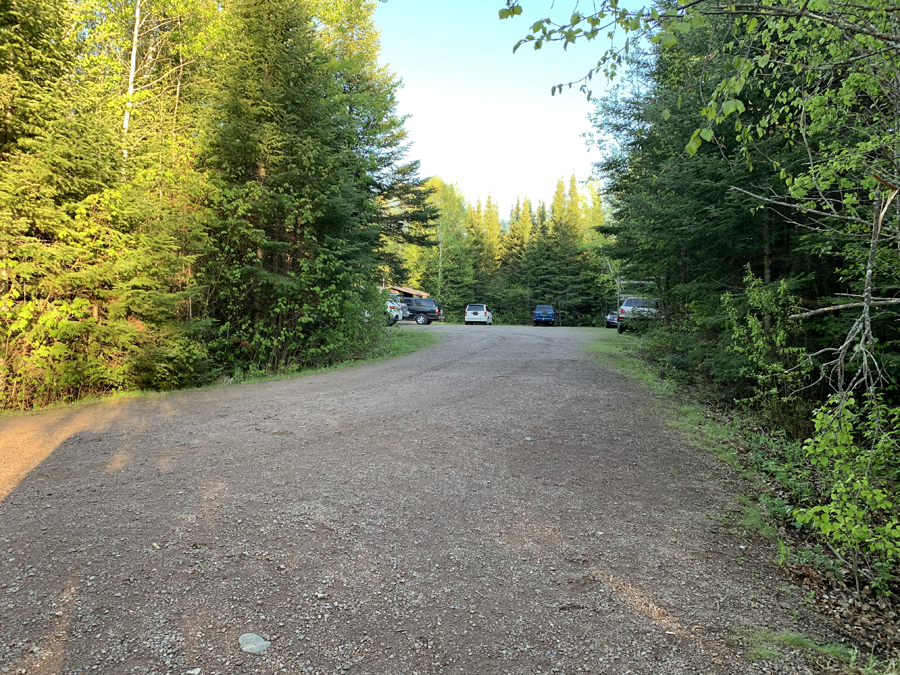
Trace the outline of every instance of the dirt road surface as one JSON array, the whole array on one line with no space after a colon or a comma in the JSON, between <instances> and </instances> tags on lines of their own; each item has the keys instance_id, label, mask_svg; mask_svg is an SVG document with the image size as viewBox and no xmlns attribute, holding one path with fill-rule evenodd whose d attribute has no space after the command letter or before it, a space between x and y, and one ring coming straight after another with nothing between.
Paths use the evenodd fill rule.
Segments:
<instances>
[{"instance_id":1,"label":"dirt road surface","mask_svg":"<svg viewBox=\"0 0 900 675\"><path fill-rule=\"evenodd\" d=\"M729 532L721 518L734 510L741 483L727 467L667 429L643 386L598 364L585 349L593 340L622 338L602 329L406 325L399 329L439 331L443 344L406 357L298 378L62 409L0 422L0 665L3 673L345 674L701 673L816 672L798 653L769 663L752 663L736 640L742 630L795 630L822 640L836 638L775 566L766 543ZM272 643L261 656L240 651L239 636L252 632Z\"/></svg>"}]
</instances>

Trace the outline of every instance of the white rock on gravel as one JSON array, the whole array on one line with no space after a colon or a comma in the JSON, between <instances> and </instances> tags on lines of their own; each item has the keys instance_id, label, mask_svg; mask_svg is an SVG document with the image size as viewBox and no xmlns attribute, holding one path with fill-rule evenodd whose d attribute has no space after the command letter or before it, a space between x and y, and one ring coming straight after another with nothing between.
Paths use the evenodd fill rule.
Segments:
<instances>
[{"instance_id":1,"label":"white rock on gravel","mask_svg":"<svg viewBox=\"0 0 900 675\"><path fill-rule=\"evenodd\" d=\"M265 640L258 635L250 633L240 635L239 641L242 651L253 654L262 654L271 644L271 642Z\"/></svg>"}]
</instances>

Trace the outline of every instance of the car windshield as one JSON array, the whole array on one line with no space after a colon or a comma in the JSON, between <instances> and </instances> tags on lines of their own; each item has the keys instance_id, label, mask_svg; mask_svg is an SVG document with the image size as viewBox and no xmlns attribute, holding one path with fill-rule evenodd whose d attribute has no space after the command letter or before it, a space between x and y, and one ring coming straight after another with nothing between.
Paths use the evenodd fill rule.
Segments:
<instances>
[{"instance_id":1,"label":"car windshield","mask_svg":"<svg viewBox=\"0 0 900 675\"><path fill-rule=\"evenodd\" d=\"M485 306L480 304L472 304L467 306L466 311L483 311L485 310Z\"/></svg>"},{"instance_id":2,"label":"car windshield","mask_svg":"<svg viewBox=\"0 0 900 675\"><path fill-rule=\"evenodd\" d=\"M536 311L552 311L553 309L554 308L550 305L537 305L535 312Z\"/></svg>"},{"instance_id":3,"label":"car windshield","mask_svg":"<svg viewBox=\"0 0 900 675\"><path fill-rule=\"evenodd\" d=\"M644 298L630 298L624 301L623 306L628 307L656 307L657 305L656 300L651 300Z\"/></svg>"}]
</instances>

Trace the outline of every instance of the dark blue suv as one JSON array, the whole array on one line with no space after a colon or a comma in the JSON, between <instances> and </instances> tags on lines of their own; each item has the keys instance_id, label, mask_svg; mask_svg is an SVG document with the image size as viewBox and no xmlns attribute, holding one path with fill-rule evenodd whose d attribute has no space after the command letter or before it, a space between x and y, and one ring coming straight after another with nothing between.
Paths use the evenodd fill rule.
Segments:
<instances>
[{"instance_id":1,"label":"dark blue suv","mask_svg":"<svg viewBox=\"0 0 900 675\"><path fill-rule=\"evenodd\" d=\"M534 311L532 319L534 326L541 325L559 326L561 322L559 312L555 311L552 305L539 304Z\"/></svg>"}]
</instances>

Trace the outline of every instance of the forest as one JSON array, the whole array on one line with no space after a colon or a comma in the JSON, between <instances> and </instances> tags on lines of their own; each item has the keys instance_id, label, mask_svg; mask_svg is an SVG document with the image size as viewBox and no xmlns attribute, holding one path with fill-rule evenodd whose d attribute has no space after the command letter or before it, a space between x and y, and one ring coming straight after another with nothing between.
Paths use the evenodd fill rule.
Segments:
<instances>
[{"instance_id":1,"label":"forest","mask_svg":"<svg viewBox=\"0 0 900 675\"><path fill-rule=\"evenodd\" d=\"M378 34L373 22L373 0L198 0L103 2L92 0L14 0L0 6L0 325L4 342L0 357L0 409L28 409L116 391L198 386L235 372L271 372L330 363L365 353L381 333L365 314L384 311L374 280L392 264L392 245L427 241L434 214L416 162L407 160L404 121L396 112L397 77L378 64Z\"/></svg>"},{"instance_id":2,"label":"forest","mask_svg":"<svg viewBox=\"0 0 900 675\"><path fill-rule=\"evenodd\" d=\"M598 184L579 185L573 174L567 184L559 179L550 205L522 196L507 218L503 218L489 195L485 202L468 203L457 186L432 176L426 184L431 191L428 201L437 211L433 243L427 246L404 243L396 244L397 256L402 262L402 274L408 284L426 291L440 300L447 316L461 322L466 305L471 302L487 303L494 311L496 321L508 324L529 324L536 303L551 302L562 313L564 324L574 326L604 325L605 310L614 308L616 295L608 257L600 250L612 240L600 231L606 220Z\"/></svg>"}]
</instances>

